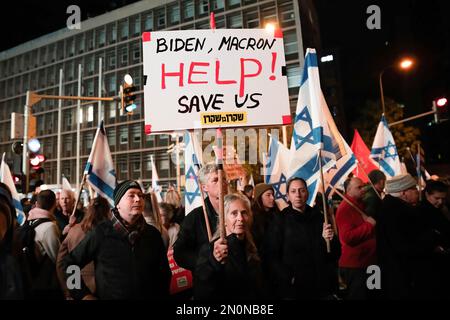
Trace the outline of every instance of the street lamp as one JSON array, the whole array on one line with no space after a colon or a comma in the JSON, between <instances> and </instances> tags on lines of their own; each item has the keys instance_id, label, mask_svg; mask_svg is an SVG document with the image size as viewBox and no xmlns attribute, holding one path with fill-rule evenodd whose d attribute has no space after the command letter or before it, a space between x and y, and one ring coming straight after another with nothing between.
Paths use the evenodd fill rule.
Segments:
<instances>
[{"instance_id":1,"label":"street lamp","mask_svg":"<svg viewBox=\"0 0 450 320\"><path fill-rule=\"evenodd\" d=\"M395 64L385 67L379 74L379 84L380 88L381 102L383 114L385 114L385 109L384 94L383 90L382 77L385 71L388 69L396 66ZM413 66L414 62L412 59L408 58L404 58L399 62L398 67L399 69L404 70L408 70Z\"/></svg>"}]
</instances>

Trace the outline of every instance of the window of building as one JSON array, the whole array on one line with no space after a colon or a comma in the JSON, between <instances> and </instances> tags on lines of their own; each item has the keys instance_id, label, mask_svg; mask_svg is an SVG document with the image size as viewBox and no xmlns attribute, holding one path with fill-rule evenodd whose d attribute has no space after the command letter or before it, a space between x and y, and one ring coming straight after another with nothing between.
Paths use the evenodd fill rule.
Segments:
<instances>
[{"instance_id":1,"label":"window of building","mask_svg":"<svg viewBox=\"0 0 450 320\"><path fill-rule=\"evenodd\" d=\"M128 21L126 20L124 21L122 21L119 23L120 37L121 40L127 39L129 34L129 30Z\"/></svg>"},{"instance_id":2,"label":"window of building","mask_svg":"<svg viewBox=\"0 0 450 320\"><path fill-rule=\"evenodd\" d=\"M89 96L93 96L94 94L94 82L91 78L90 80L87 80L87 95Z\"/></svg>"},{"instance_id":3,"label":"window of building","mask_svg":"<svg viewBox=\"0 0 450 320\"><path fill-rule=\"evenodd\" d=\"M104 28L97 30L98 39L98 43L99 47L103 47L105 45L106 41L106 32Z\"/></svg>"},{"instance_id":4,"label":"window of building","mask_svg":"<svg viewBox=\"0 0 450 320\"><path fill-rule=\"evenodd\" d=\"M145 23L144 27L145 31L152 31L153 29L153 15L154 14L150 13L145 16Z\"/></svg>"},{"instance_id":5,"label":"window of building","mask_svg":"<svg viewBox=\"0 0 450 320\"><path fill-rule=\"evenodd\" d=\"M122 66L124 65L128 65L128 48L125 46L120 49L121 64Z\"/></svg>"},{"instance_id":6,"label":"window of building","mask_svg":"<svg viewBox=\"0 0 450 320\"><path fill-rule=\"evenodd\" d=\"M119 104L115 101L111 101L109 104L109 118L115 118L116 116L117 104Z\"/></svg>"},{"instance_id":7,"label":"window of building","mask_svg":"<svg viewBox=\"0 0 450 320\"><path fill-rule=\"evenodd\" d=\"M134 63L138 63L140 61L141 53L141 48L139 43L132 45L132 55L133 61Z\"/></svg>"},{"instance_id":8,"label":"window of building","mask_svg":"<svg viewBox=\"0 0 450 320\"><path fill-rule=\"evenodd\" d=\"M301 78L300 71L300 66L296 64L292 64L294 65L288 65L286 69L287 75L288 84L288 88L299 87L300 85L300 76Z\"/></svg>"},{"instance_id":9,"label":"window of building","mask_svg":"<svg viewBox=\"0 0 450 320\"><path fill-rule=\"evenodd\" d=\"M134 161L132 162L133 172L139 172L140 174L141 169L141 165L140 160L136 160L138 161Z\"/></svg>"},{"instance_id":10,"label":"window of building","mask_svg":"<svg viewBox=\"0 0 450 320\"><path fill-rule=\"evenodd\" d=\"M277 23L278 21L276 9L275 7L269 6L271 7L267 7L261 10L261 14L263 23L262 25L264 28L266 24L269 23Z\"/></svg>"},{"instance_id":11,"label":"window of building","mask_svg":"<svg viewBox=\"0 0 450 320\"><path fill-rule=\"evenodd\" d=\"M245 15L246 27L249 28L259 28L260 24L259 16L258 11L255 10L255 11L246 12Z\"/></svg>"},{"instance_id":12,"label":"window of building","mask_svg":"<svg viewBox=\"0 0 450 320\"><path fill-rule=\"evenodd\" d=\"M111 43L115 43L117 40L117 28L116 24L112 24L109 28L110 30L109 34L110 40L109 42Z\"/></svg>"},{"instance_id":13,"label":"window of building","mask_svg":"<svg viewBox=\"0 0 450 320\"><path fill-rule=\"evenodd\" d=\"M227 0L227 4L228 8L239 6L241 3L241 1L239 0Z\"/></svg>"},{"instance_id":14,"label":"window of building","mask_svg":"<svg viewBox=\"0 0 450 320\"><path fill-rule=\"evenodd\" d=\"M192 19L194 16L195 11L194 10L194 1L192 0L188 0L190 1L182 1L183 11L183 15L184 19Z\"/></svg>"},{"instance_id":15,"label":"window of building","mask_svg":"<svg viewBox=\"0 0 450 320\"><path fill-rule=\"evenodd\" d=\"M88 74L88 75L92 75L94 72L95 63L94 60L94 55L91 55L86 57L86 70Z\"/></svg>"},{"instance_id":16,"label":"window of building","mask_svg":"<svg viewBox=\"0 0 450 320\"><path fill-rule=\"evenodd\" d=\"M87 50L91 50L94 49L94 36L92 31L89 31L86 35Z\"/></svg>"},{"instance_id":17,"label":"window of building","mask_svg":"<svg viewBox=\"0 0 450 320\"><path fill-rule=\"evenodd\" d=\"M119 137L120 143L121 145L129 143L128 142L128 127L124 126L123 126L121 128L120 126Z\"/></svg>"},{"instance_id":18,"label":"window of building","mask_svg":"<svg viewBox=\"0 0 450 320\"><path fill-rule=\"evenodd\" d=\"M294 53L298 53L298 45L297 41L296 30L290 30L292 31L285 32L283 36L284 37L284 41L285 55L293 54Z\"/></svg>"},{"instance_id":19,"label":"window of building","mask_svg":"<svg viewBox=\"0 0 450 320\"><path fill-rule=\"evenodd\" d=\"M63 145L64 151L65 156L70 156L72 151L72 135L70 134L66 135L65 135L63 139Z\"/></svg>"},{"instance_id":20,"label":"window of building","mask_svg":"<svg viewBox=\"0 0 450 320\"><path fill-rule=\"evenodd\" d=\"M107 132L108 142L109 146L112 147L116 145L116 128L114 127L110 127L112 128L108 128Z\"/></svg>"},{"instance_id":21,"label":"window of building","mask_svg":"<svg viewBox=\"0 0 450 320\"><path fill-rule=\"evenodd\" d=\"M156 12L157 28L160 29L164 28L166 23L165 16L165 8L161 8L163 9L160 9Z\"/></svg>"},{"instance_id":22,"label":"window of building","mask_svg":"<svg viewBox=\"0 0 450 320\"><path fill-rule=\"evenodd\" d=\"M242 28L242 17L240 13L239 13L237 14L236 14L228 16L227 21L228 19L228 28Z\"/></svg>"},{"instance_id":23,"label":"window of building","mask_svg":"<svg viewBox=\"0 0 450 320\"><path fill-rule=\"evenodd\" d=\"M180 9L178 4L176 5L170 6L168 9L169 24L172 24L170 25L176 24L180 22Z\"/></svg>"},{"instance_id":24,"label":"window of building","mask_svg":"<svg viewBox=\"0 0 450 320\"><path fill-rule=\"evenodd\" d=\"M139 16L137 16L132 19L132 32L133 36L136 36L140 34L141 30L141 20Z\"/></svg>"},{"instance_id":25,"label":"window of building","mask_svg":"<svg viewBox=\"0 0 450 320\"><path fill-rule=\"evenodd\" d=\"M286 4L288 5L284 5L279 8L280 13L280 17L281 25L284 27L290 26L295 24L295 15L294 10L292 4Z\"/></svg>"},{"instance_id":26,"label":"window of building","mask_svg":"<svg viewBox=\"0 0 450 320\"><path fill-rule=\"evenodd\" d=\"M141 139L141 125L139 124L135 125L133 125L131 129L132 131L132 142L138 144L140 143Z\"/></svg>"},{"instance_id":27,"label":"window of building","mask_svg":"<svg viewBox=\"0 0 450 320\"><path fill-rule=\"evenodd\" d=\"M75 51L75 44L73 38L69 38L71 39L68 39L66 44L67 50L67 55L70 57L74 55Z\"/></svg>"},{"instance_id":28,"label":"window of building","mask_svg":"<svg viewBox=\"0 0 450 320\"><path fill-rule=\"evenodd\" d=\"M209 8L209 1L207 0L199 0L197 4L197 11L199 16L202 16L208 14Z\"/></svg>"},{"instance_id":29,"label":"window of building","mask_svg":"<svg viewBox=\"0 0 450 320\"><path fill-rule=\"evenodd\" d=\"M213 0L211 1L212 9L213 10L217 10L224 9L224 0Z\"/></svg>"},{"instance_id":30,"label":"window of building","mask_svg":"<svg viewBox=\"0 0 450 320\"><path fill-rule=\"evenodd\" d=\"M92 147L93 139L93 133L89 132L90 133L84 133L84 148L83 148L85 153L90 153Z\"/></svg>"},{"instance_id":31,"label":"window of building","mask_svg":"<svg viewBox=\"0 0 450 320\"><path fill-rule=\"evenodd\" d=\"M117 89L116 84L116 78L115 74L111 74L113 75L108 76L107 80L108 85L108 89L107 89L109 93L115 93Z\"/></svg>"},{"instance_id":32,"label":"window of building","mask_svg":"<svg viewBox=\"0 0 450 320\"><path fill-rule=\"evenodd\" d=\"M87 122L90 122L94 121L94 109L93 105L89 105L86 110L87 110L87 113L86 118Z\"/></svg>"},{"instance_id":33,"label":"window of building","mask_svg":"<svg viewBox=\"0 0 450 320\"><path fill-rule=\"evenodd\" d=\"M116 53L114 49L113 49L109 51L108 50L107 56L106 56L108 68L111 70L111 69L115 69L116 65Z\"/></svg>"}]
</instances>

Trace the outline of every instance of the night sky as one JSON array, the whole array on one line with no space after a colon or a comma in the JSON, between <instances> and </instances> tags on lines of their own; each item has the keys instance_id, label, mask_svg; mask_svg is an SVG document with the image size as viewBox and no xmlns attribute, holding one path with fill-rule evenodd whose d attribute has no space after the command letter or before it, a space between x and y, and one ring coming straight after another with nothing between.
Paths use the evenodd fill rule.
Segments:
<instances>
[{"instance_id":1,"label":"night sky","mask_svg":"<svg viewBox=\"0 0 450 320\"><path fill-rule=\"evenodd\" d=\"M378 73L386 66L393 63L403 55L413 56L417 62L415 68L406 74L390 69L383 76L385 96L391 97L405 105L405 115L412 115L430 110L432 99L444 95L450 96L450 20L448 16L450 12L450 2L443 0L349 1L315 0L321 32L322 50L319 54L326 54L328 50L338 50L341 62L340 68L342 80L344 104L348 122L352 121L355 114L354 110L361 108L368 99L379 100ZM21 1L9 2L10 7L16 5L16 9L9 8L1 12L2 41L0 51L9 48L44 34L58 30L65 26L68 15L65 11L70 4L80 5L83 20L136 1L117 0L113 1L63 1L45 2L39 1ZM366 26L367 15L366 10L371 3L381 7L381 30L369 30ZM15 23L11 25L11 16L15 16ZM424 124L426 120L416 122L419 126Z\"/></svg>"}]
</instances>

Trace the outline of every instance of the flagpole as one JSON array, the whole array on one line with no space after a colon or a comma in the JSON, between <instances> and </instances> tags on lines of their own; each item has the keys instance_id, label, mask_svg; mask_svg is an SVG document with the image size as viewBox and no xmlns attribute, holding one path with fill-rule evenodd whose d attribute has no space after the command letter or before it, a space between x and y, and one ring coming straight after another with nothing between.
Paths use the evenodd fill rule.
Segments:
<instances>
[{"instance_id":1,"label":"flagpole","mask_svg":"<svg viewBox=\"0 0 450 320\"><path fill-rule=\"evenodd\" d=\"M87 175L88 174L84 173L80 184L79 187L78 192L77 199L74 206L73 211L71 215L72 216L74 216L75 213L80 199L81 198L81 194L83 186L86 180Z\"/></svg>"},{"instance_id":2,"label":"flagpole","mask_svg":"<svg viewBox=\"0 0 450 320\"><path fill-rule=\"evenodd\" d=\"M368 215L363 211L355 205L343 194L337 189L333 186L333 190L346 202L353 208L360 213L363 217L367 217Z\"/></svg>"},{"instance_id":3,"label":"flagpole","mask_svg":"<svg viewBox=\"0 0 450 320\"><path fill-rule=\"evenodd\" d=\"M420 166L421 160L421 145L420 141L418 142L417 157L416 168L418 177L419 195L419 201L423 200L422 199L422 193L421 174Z\"/></svg>"},{"instance_id":4,"label":"flagpole","mask_svg":"<svg viewBox=\"0 0 450 320\"><path fill-rule=\"evenodd\" d=\"M223 241L226 237L225 225L224 212L224 201L223 182L224 178L223 167L223 147L222 142L223 144L221 128L218 128L216 132L217 133L216 138L216 145L218 150L217 154L218 168L218 172L219 194L219 225L220 237Z\"/></svg>"},{"instance_id":5,"label":"flagpole","mask_svg":"<svg viewBox=\"0 0 450 320\"><path fill-rule=\"evenodd\" d=\"M319 149L318 153L319 157L320 174L321 180L322 196L323 206L324 218L324 222L327 226L328 224L327 206L326 202L325 195L325 188L322 163L321 153L322 149ZM327 239L325 239L327 248L327 252L329 253L331 252L330 241Z\"/></svg>"},{"instance_id":6,"label":"flagpole","mask_svg":"<svg viewBox=\"0 0 450 320\"><path fill-rule=\"evenodd\" d=\"M378 197L379 197L380 200L382 200L382 198L378 191L377 191L368 175L362 165L361 166L359 161L357 161L357 165L360 166L361 169L364 174L368 180L368 181Z\"/></svg>"},{"instance_id":7,"label":"flagpole","mask_svg":"<svg viewBox=\"0 0 450 320\"><path fill-rule=\"evenodd\" d=\"M208 216L205 202L204 198L204 194L201 183L198 178L198 180L199 188L201 192L201 197L203 212L206 226L208 238L209 243L212 239L212 234Z\"/></svg>"}]
</instances>

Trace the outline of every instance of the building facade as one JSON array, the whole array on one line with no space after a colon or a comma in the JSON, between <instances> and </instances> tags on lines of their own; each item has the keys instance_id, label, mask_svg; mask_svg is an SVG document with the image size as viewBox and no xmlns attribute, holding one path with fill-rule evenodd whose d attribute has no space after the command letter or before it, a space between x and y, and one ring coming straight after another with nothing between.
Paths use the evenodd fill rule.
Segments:
<instances>
[{"instance_id":1,"label":"building facade","mask_svg":"<svg viewBox=\"0 0 450 320\"><path fill-rule=\"evenodd\" d=\"M77 180L77 166L81 175L90 152L99 117L103 117L118 180L141 179L147 187L151 179L151 166L150 155L154 156L161 185L165 186L176 181L176 166L168 152L168 146L173 143L171 135L144 135L144 111L142 69L143 65L141 34L145 31L205 29L209 27L210 11L215 12L216 28L262 28L268 23L274 23L283 29L286 60L286 67L291 103L291 112L295 111L303 57L303 51L299 2L294 0L206 0L168 1L157 0L153 1L140 1L82 22L79 31L65 28L0 53L0 153L6 152L8 161L15 174L20 174L22 156L14 155L11 149L11 116L12 112L23 113L27 89L42 94L59 95L60 70L63 70L62 95L78 96L79 65L81 65L81 96L117 96L125 74L131 74L139 90L136 102L137 108L132 115L121 114L119 102L81 102L81 113L77 117L77 101L63 101L61 123L61 171L73 185ZM32 107L32 113L37 119L37 137L41 143L40 153L45 155L43 179L47 184L56 184L60 178L57 174L58 126L58 100L43 100ZM77 144L77 120L80 125L80 140ZM77 149L81 156L77 163ZM99 60L103 67L99 73ZM183 175L183 163L180 171Z\"/></svg>"}]
</instances>

